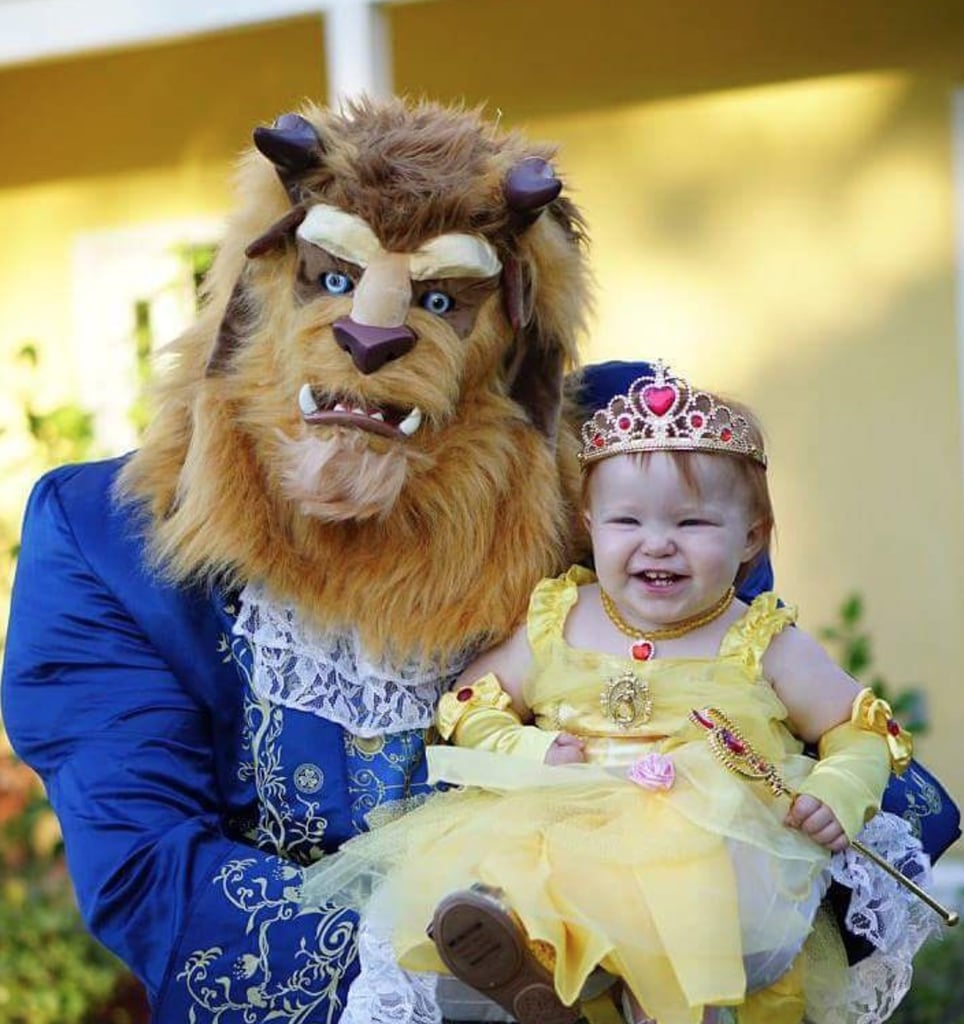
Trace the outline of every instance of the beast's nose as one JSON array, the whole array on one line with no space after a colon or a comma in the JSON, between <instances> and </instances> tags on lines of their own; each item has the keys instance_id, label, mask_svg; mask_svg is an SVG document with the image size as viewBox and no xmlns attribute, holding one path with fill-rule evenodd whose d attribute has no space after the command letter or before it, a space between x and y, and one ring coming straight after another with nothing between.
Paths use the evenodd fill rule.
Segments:
<instances>
[{"instance_id":1,"label":"beast's nose","mask_svg":"<svg viewBox=\"0 0 964 1024\"><path fill-rule=\"evenodd\" d=\"M406 326L382 327L359 324L350 317L341 317L333 323L333 334L338 345L350 355L358 370L367 376L381 368L385 363L398 358L412 349L417 339L416 333Z\"/></svg>"}]
</instances>

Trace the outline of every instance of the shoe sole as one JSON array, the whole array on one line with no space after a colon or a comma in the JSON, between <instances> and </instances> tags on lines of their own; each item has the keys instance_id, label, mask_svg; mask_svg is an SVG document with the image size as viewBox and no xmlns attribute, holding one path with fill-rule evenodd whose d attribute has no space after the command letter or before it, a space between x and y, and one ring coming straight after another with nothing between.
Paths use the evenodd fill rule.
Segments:
<instances>
[{"instance_id":1,"label":"shoe sole","mask_svg":"<svg viewBox=\"0 0 964 1024\"><path fill-rule=\"evenodd\" d=\"M515 1017L519 1024L575 1024L582 1019L578 1008L566 1006L556 994L551 975L533 956L518 925L498 899L484 892L473 889L453 894L442 901L436 909L429 931L444 964L455 977L494 1001Z\"/></svg>"}]
</instances>

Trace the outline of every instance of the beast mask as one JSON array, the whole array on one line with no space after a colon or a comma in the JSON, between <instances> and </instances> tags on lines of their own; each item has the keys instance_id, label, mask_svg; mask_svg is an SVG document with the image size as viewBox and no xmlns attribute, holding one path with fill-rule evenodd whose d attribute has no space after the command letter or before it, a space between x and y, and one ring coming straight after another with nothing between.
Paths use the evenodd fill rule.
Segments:
<instances>
[{"instance_id":1,"label":"beast mask","mask_svg":"<svg viewBox=\"0 0 964 1024\"><path fill-rule=\"evenodd\" d=\"M472 639L500 639L518 621L533 583L563 563L573 522L564 479L574 466L572 440L559 434L563 374L573 362L587 303L582 221L549 163L552 151L498 130L474 113L422 104L362 102L337 113L311 107L257 130L240 172L240 201L210 275L206 306L196 326L174 343L175 364L157 386L158 410L141 449L125 467L121 495L146 505L152 555L170 580L236 586L252 579L326 629L354 629L371 650L424 657L446 656Z\"/></svg>"}]
</instances>

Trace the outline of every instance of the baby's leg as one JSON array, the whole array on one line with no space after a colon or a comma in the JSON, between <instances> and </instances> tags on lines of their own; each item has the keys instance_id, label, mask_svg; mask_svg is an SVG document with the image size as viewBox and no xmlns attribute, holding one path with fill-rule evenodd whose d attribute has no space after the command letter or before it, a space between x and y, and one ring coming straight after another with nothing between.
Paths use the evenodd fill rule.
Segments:
<instances>
[{"instance_id":1,"label":"baby's leg","mask_svg":"<svg viewBox=\"0 0 964 1024\"><path fill-rule=\"evenodd\" d=\"M624 985L622 995L622 1008L627 1024L658 1024L654 1018L650 1017L646 1011L642 1008L637 1000L630 990Z\"/></svg>"},{"instance_id":2,"label":"baby's leg","mask_svg":"<svg viewBox=\"0 0 964 1024\"><path fill-rule=\"evenodd\" d=\"M656 1020L647 1014L627 987L623 987L622 1008L627 1024L659 1024ZM732 1008L714 1007L706 1007L703 1013L702 1024L736 1024L735 1012Z\"/></svg>"},{"instance_id":3,"label":"baby's leg","mask_svg":"<svg viewBox=\"0 0 964 1024\"><path fill-rule=\"evenodd\" d=\"M579 1009L562 1003L555 991L552 972L538 948L530 943L516 920L495 891L483 886L474 886L469 890L453 894L442 901L436 911L429 931L443 962L453 975L494 1001L511 1013L520 1024L576 1024L580 1017Z\"/></svg>"}]
</instances>

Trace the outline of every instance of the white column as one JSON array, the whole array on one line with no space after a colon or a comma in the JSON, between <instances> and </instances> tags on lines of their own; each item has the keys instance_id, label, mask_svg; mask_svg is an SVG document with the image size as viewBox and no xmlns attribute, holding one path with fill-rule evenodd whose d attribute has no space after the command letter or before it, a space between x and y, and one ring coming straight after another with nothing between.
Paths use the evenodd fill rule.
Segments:
<instances>
[{"instance_id":1,"label":"white column","mask_svg":"<svg viewBox=\"0 0 964 1024\"><path fill-rule=\"evenodd\" d=\"M387 98L392 93L392 73L387 20L382 5L372 0L329 0L325 10L325 44L328 73L328 103L334 107L345 100L363 93L378 98Z\"/></svg>"}]
</instances>

